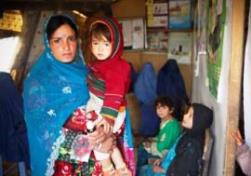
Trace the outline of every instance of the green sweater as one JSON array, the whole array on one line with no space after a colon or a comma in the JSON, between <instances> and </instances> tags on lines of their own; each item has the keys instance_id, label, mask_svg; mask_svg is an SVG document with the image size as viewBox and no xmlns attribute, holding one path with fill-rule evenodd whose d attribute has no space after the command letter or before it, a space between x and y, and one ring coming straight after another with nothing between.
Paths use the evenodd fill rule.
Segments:
<instances>
[{"instance_id":1,"label":"green sweater","mask_svg":"<svg viewBox=\"0 0 251 176\"><path fill-rule=\"evenodd\" d=\"M157 156L162 157L172 146L181 133L182 129L180 123L176 119L172 118L172 119L161 123L160 126L160 130L158 134L154 139L154 142L151 143L150 153Z\"/></svg>"}]
</instances>

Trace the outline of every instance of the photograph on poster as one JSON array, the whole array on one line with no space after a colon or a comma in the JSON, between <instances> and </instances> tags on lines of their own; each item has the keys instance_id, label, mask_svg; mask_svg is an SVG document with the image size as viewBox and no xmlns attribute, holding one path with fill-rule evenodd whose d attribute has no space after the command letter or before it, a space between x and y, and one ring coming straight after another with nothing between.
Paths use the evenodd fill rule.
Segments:
<instances>
[{"instance_id":1,"label":"photograph on poster","mask_svg":"<svg viewBox=\"0 0 251 176\"><path fill-rule=\"evenodd\" d=\"M168 24L169 29L191 29L192 25L191 18L191 1L189 0L178 0L180 1L174 0L170 0L169 3L169 24Z\"/></svg>"}]
</instances>

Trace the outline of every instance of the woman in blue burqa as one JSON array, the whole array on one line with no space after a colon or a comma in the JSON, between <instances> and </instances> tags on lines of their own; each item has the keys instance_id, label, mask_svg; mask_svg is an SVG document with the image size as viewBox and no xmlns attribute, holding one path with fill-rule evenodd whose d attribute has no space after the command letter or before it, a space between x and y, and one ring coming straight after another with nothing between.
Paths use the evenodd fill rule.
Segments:
<instances>
[{"instance_id":1,"label":"woman in blue burqa","mask_svg":"<svg viewBox=\"0 0 251 176\"><path fill-rule=\"evenodd\" d=\"M89 97L88 90L86 84L86 78L87 70L83 62L83 58L78 43L78 33L76 25L70 17L62 15L51 16L45 26L44 41L44 51L33 66L27 76L24 83L24 96L25 118L27 125L31 159L31 171L33 176L48 175L97 175L101 172L100 168L92 158L85 162L80 162L73 157L69 157L71 154L66 145L67 138L71 138L71 135L66 136L63 127L69 117L78 112L80 107L86 104ZM109 151L113 144L112 139L108 140L102 130L97 130L92 133L88 139L90 144L99 141L108 141L106 147L102 148ZM57 168L61 173L57 172Z\"/></svg>"}]
</instances>

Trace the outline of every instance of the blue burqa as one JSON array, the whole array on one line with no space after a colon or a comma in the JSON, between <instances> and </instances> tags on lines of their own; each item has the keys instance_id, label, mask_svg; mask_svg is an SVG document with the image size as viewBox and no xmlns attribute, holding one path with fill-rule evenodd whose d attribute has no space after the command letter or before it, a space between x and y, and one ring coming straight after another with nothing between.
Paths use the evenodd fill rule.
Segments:
<instances>
[{"instance_id":1,"label":"blue burqa","mask_svg":"<svg viewBox=\"0 0 251 176\"><path fill-rule=\"evenodd\" d=\"M160 96L169 96L172 100L174 103L175 111L174 109L175 116L178 120L182 120L182 116L183 112L182 111L182 104L188 102L188 97L186 91L184 80L177 63L176 60L172 59L168 59L168 60L162 67L159 72L157 76L157 95Z\"/></svg>"},{"instance_id":2,"label":"blue burqa","mask_svg":"<svg viewBox=\"0 0 251 176\"><path fill-rule=\"evenodd\" d=\"M157 78L153 67L151 63L145 63L140 73L139 74L134 88L135 94L140 103L141 119L141 123L139 129L139 133L145 137L154 136L156 135L159 129L160 120L157 115L155 109L154 102L157 96L156 92L156 88Z\"/></svg>"},{"instance_id":3,"label":"blue burqa","mask_svg":"<svg viewBox=\"0 0 251 176\"><path fill-rule=\"evenodd\" d=\"M23 102L21 94L18 91L9 73L0 72L0 154L3 160L13 162L25 161L28 167L29 160L28 143L24 118Z\"/></svg>"},{"instance_id":4,"label":"blue burqa","mask_svg":"<svg viewBox=\"0 0 251 176\"><path fill-rule=\"evenodd\" d=\"M84 64L80 49L78 49L75 59L72 63L63 63L56 60L51 51L46 34L44 36L44 40L45 48L43 52L28 74L24 82L24 90L23 94L24 98L25 116L26 123L27 123L31 160L32 175L36 176L45 175L47 168L48 159L53 152L53 147L58 137L59 137L62 126L70 114L78 107L85 104L89 97L88 91L85 78L86 78L87 70Z\"/></svg>"}]
</instances>

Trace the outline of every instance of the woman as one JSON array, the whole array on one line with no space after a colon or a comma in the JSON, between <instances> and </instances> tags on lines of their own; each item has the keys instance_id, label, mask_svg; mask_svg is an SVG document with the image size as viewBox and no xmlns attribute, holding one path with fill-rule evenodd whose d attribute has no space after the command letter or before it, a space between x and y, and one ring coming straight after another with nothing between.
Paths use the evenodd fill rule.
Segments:
<instances>
[{"instance_id":1,"label":"woman","mask_svg":"<svg viewBox=\"0 0 251 176\"><path fill-rule=\"evenodd\" d=\"M83 64L81 52L78 46L77 38L78 36L77 27L69 17L61 15L55 15L50 18L45 29L44 40L45 48L43 52L28 74L24 84L24 96L25 118L27 124L30 149L32 175L38 176L41 175L58 175L54 170L55 162L62 153L59 149L59 147L65 140L62 128L69 116L82 105L85 105L89 97L89 95L85 80L87 71L85 66ZM89 143L93 144L94 142L103 142L106 137L103 130L96 130L89 138ZM92 160L87 163L76 163L83 168L89 168L84 170L90 175L91 173L98 172L98 168ZM113 144L113 140L109 139L104 148L103 145L103 150L109 151ZM71 173L68 175L74 175L77 168L72 167ZM69 169L67 165L61 164L60 166L63 168Z\"/></svg>"}]
</instances>

